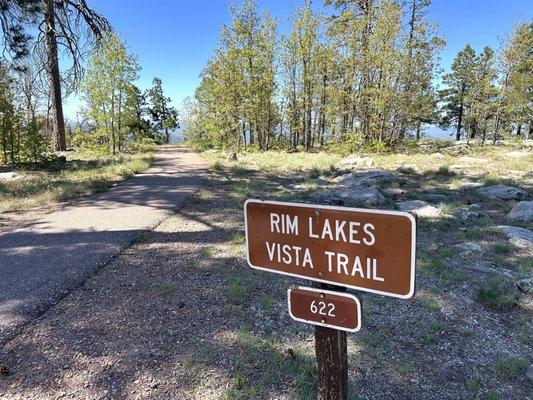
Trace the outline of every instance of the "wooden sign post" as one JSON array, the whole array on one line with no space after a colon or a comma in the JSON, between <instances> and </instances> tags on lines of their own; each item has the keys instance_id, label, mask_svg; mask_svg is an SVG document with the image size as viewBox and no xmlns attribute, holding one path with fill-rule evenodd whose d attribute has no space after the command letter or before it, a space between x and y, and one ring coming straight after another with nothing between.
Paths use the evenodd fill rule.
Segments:
<instances>
[{"instance_id":1,"label":"wooden sign post","mask_svg":"<svg viewBox=\"0 0 533 400\"><path fill-rule=\"evenodd\" d=\"M353 317L357 308L357 319L361 316L359 302L355 300L356 308L346 306L340 319L335 315L322 315L328 307L339 307L341 299L333 297L334 291L341 298L345 289L350 288L405 299L414 296L416 237L416 222L411 214L395 211L375 210L256 200L247 200L244 206L245 217L247 261L250 267L257 269L315 281L318 293L323 292L324 296L332 296L321 311L301 309L318 305L308 290L294 291L292 300L289 290L289 309L292 315L299 312L298 320L315 324L315 341L317 362L318 400L345 400L347 395L347 349L346 332L359 329L360 323L354 328Z\"/></svg>"}]
</instances>

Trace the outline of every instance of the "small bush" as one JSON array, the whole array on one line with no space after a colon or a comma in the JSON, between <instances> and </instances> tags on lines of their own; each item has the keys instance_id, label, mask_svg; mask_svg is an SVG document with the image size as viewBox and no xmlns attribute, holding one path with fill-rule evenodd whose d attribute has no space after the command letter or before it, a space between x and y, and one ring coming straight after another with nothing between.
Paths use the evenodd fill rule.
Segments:
<instances>
[{"instance_id":1,"label":"small bush","mask_svg":"<svg viewBox=\"0 0 533 400\"><path fill-rule=\"evenodd\" d=\"M223 167L222 163L218 160L214 162L213 162L211 166L211 169L215 171L220 171L224 168Z\"/></svg>"},{"instance_id":2,"label":"small bush","mask_svg":"<svg viewBox=\"0 0 533 400\"><path fill-rule=\"evenodd\" d=\"M498 359L494 364L494 370L500 375L508 379L513 379L518 376L520 372L526 368L528 364L527 360L517 358L509 357Z\"/></svg>"},{"instance_id":3,"label":"small bush","mask_svg":"<svg viewBox=\"0 0 533 400\"><path fill-rule=\"evenodd\" d=\"M486 281L484 285L476 292L476 299L486 304L490 307L497 310L507 310L512 308L516 304L517 298L516 294L514 292L514 287L508 282L499 277L492 277Z\"/></svg>"},{"instance_id":4,"label":"small bush","mask_svg":"<svg viewBox=\"0 0 533 400\"><path fill-rule=\"evenodd\" d=\"M492 245L492 250L497 254L502 255L506 255L510 253L511 251L511 247L507 244L499 243Z\"/></svg>"}]
</instances>

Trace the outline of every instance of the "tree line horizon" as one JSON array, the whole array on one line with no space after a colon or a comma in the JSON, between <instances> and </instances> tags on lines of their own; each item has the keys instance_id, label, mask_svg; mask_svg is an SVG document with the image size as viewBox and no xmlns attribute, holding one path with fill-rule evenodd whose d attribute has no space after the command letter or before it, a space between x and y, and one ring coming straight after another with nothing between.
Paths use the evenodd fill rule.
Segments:
<instances>
[{"instance_id":1,"label":"tree line horizon","mask_svg":"<svg viewBox=\"0 0 533 400\"><path fill-rule=\"evenodd\" d=\"M479 54L468 44L456 55L449 72L441 73L439 54L445 44L436 23L426 18L430 0L395 1L391 0L324 0L331 14L313 10L311 1L305 1L293 9L288 33L279 35L276 21L266 9L260 14L255 0L246 0L239 6L230 6L231 22L221 29L219 43L201 75L201 82L194 95L186 99L182 110L185 138L203 147L255 147L261 150L272 148L354 150L363 146L373 150L392 148L412 138L419 139L424 133L424 127L433 125L453 132L455 140L463 138L495 141L511 136L528 137L533 131L532 95L533 89L533 23L518 22L498 52L487 46Z\"/></svg>"},{"instance_id":2,"label":"tree line horizon","mask_svg":"<svg viewBox=\"0 0 533 400\"><path fill-rule=\"evenodd\" d=\"M186 98L180 111L184 137L199 147L311 150L352 151L362 147L377 151L393 148L423 136L426 127L434 125L454 130L456 139L466 138L496 141L511 136L528 138L532 130L533 26L531 22L518 22L498 53L486 46L478 55L469 44L457 54L449 72L441 74L438 55L446 43L439 35L437 24L426 17L431 0L326 0L322 3L331 12L313 11L311 0L305 0L292 10L289 33L279 34L276 21L267 10L260 14L255 0L245 0L230 7L231 23L222 27L218 45L201 74L201 81L193 97ZM142 92L134 83L141 69L137 57L128 53L125 44L106 17L89 7L85 0L5 0L0 6L3 54L0 64L0 160L5 164L35 163L53 159L68 146L108 153L145 149L144 145L170 141L169 131L179 127L178 111L164 93L161 80L154 77L152 88ZM83 123L66 125L63 110L64 98L73 93L79 94L84 102L81 112Z\"/></svg>"}]
</instances>

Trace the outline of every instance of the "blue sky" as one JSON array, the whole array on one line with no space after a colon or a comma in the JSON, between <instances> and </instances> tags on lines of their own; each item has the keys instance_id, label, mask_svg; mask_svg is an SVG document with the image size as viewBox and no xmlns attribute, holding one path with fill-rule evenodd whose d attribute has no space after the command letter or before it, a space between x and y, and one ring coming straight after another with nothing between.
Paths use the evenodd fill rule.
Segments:
<instances>
[{"instance_id":1,"label":"blue sky","mask_svg":"<svg viewBox=\"0 0 533 400\"><path fill-rule=\"evenodd\" d=\"M137 83L141 90L149 87L154 76L162 77L165 93L173 99L174 105L179 106L184 97L192 95L199 82L199 74L217 44L219 31L222 25L229 22L228 4L232 4L234 0L150 0L89 0L88 4L105 15L127 43L130 51L138 56L142 69L140 78ZM520 20L531 20L533 16L533 0L432 0L428 17L438 22L441 34L448 43L441 54L442 67L447 69L458 51L469 43L477 50L481 50L486 44L497 49L505 34L512 30L513 24ZM294 0L257 0L260 9L268 8L273 16L277 18L282 32L288 29L287 19L290 15L291 6L302 4ZM74 119L80 103L76 98L72 97L66 100L65 109L66 117ZM323 0L314 0L314 6L318 9L322 8Z\"/></svg>"}]
</instances>

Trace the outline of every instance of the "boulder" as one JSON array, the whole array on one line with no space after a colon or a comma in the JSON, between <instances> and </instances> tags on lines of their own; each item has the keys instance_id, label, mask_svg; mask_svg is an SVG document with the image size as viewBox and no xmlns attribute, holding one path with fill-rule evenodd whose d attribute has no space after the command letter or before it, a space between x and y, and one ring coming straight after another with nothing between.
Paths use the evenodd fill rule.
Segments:
<instances>
[{"instance_id":1,"label":"boulder","mask_svg":"<svg viewBox=\"0 0 533 400\"><path fill-rule=\"evenodd\" d=\"M362 156L364 157L352 157L341 160L339 164L344 167L352 168L371 167L374 163L373 164L373 159L367 156Z\"/></svg>"},{"instance_id":2,"label":"boulder","mask_svg":"<svg viewBox=\"0 0 533 400\"><path fill-rule=\"evenodd\" d=\"M522 279L516 282L515 284L519 290L525 294L532 295L533 295L533 277L529 277L529 278Z\"/></svg>"},{"instance_id":3,"label":"boulder","mask_svg":"<svg viewBox=\"0 0 533 400\"><path fill-rule=\"evenodd\" d=\"M458 249L458 250L472 252L483 252L483 248L479 245L473 242L463 242L465 243L460 243L455 245L454 247Z\"/></svg>"},{"instance_id":4,"label":"boulder","mask_svg":"<svg viewBox=\"0 0 533 400\"><path fill-rule=\"evenodd\" d=\"M521 201L515 205L508 215L506 216L509 221L519 222L523 222L528 223L533 221L533 201Z\"/></svg>"},{"instance_id":5,"label":"boulder","mask_svg":"<svg viewBox=\"0 0 533 400\"><path fill-rule=\"evenodd\" d=\"M405 165L401 166L396 169L396 172L406 174L415 174L419 171L417 167L415 166L408 165Z\"/></svg>"},{"instance_id":6,"label":"boulder","mask_svg":"<svg viewBox=\"0 0 533 400\"><path fill-rule=\"evenodd\" d=\"M510 226L497 226L495 229L500 232L504 233L508 238L511 243L518 247L523 248L533 248L533 232L527 229L518 227Z\"/></svg>"},{"instance_id":7,"label":"boulder","mask_svg":"<svg viewBox=\"0 0 533 400\"><path fill-rule=\"evenodd\" d=\"M430 218L434 218L442 216L442 211L438 208L431 205L430 204L420 200L411 200L397 203L398 208L402 211L405 211L418 216L419 217Z\"/></svg>"},{"instance_id":8,"label":"boulder","mask_svg":"<svg viewBox=\"0 0 533 400\"><path fill-rule=\"evenodd\" d=\"M344 186L352 187L357 186L370 186L382 182L389 182L396 181L397 177L393 173L386 171L373 170L369 171L356 172L342 175L334 179L333 181L338 184Z\"/></svg>"},{"instance_id":9,"label":"boulder","mask_svg":"<svg viewBox=\"0 0 533 400\"><path fill-rule=\"evenodd\" d=\"M526 375L530 382L533 383L533 364L530 364L527 369L526 371Z\"/></svg>"},{"instance_id":10,"label":"boulder","mask_svg":"<svg viewBox=\"0 0 533 400\"><path fill-rule=\"evenodd\" d=\"M3 172L5 173L0 173L0 181L5 181L14 180L22 178L22 175L19 174L15 172Z\"/></svg>"},{"instance_id":11,"label":"boulder","mask_svg":"<svg viewBox=\"0 0 533 400\"><path fill-rule=\"evenodd\" d=\"M460 210L457 215L460 219L465 221L470 220L475 220L479 218L480 218L481 214L479 212L467 210Z\"/></svg>"},{"instance_id":12,"label":"boulder","mask_svg":"<svg viewBox=\"0 0 533 400\"><path fill-rule=\"evenodd\" d=\"M510 278L514 277L513 276L513 272L509 270L501 268L487 261L481 260L472 265L467 265L467 267L477 272L492 275L498 275Z\"/></svg>"},{"instance_id":13,"label":"boulder","mask_svg":"<svg viewBox=\"0 0 533 400\"><path fill-rule=\"evenodd\" d=\"M328 191L320 190L322 191L317 191L310 194L309 197L310 200L315 203L327 205L342 205L343 201L341 196L339 192L334 190Z\"/></svg>"},{"instance_id":14,"label":"boulder","mask_svg":"<svg viewBox=\"0 0 533 400\"><path fill-rule=\"evenodd\" d=\"M524 190L519 188L502 185L493 185L495 186L482 187L475 190L481 195L488 198L500 200L522 200L527 199L528 193Z\"/></svg>"},{"instance_id":15,"label":"boulder","mask_svg":"<svg viewBox=\"0 0 533 400\"><path fill-rule=\"evenodd\" d=\"M339 190L344 205L349 206L355 206L363 203L366 205L373 205L382 204L386 202L385 197L381 193L375 186L371 186L367 187L363 186L363 187L348 188Z\"/></svg>"}]
</instances>

